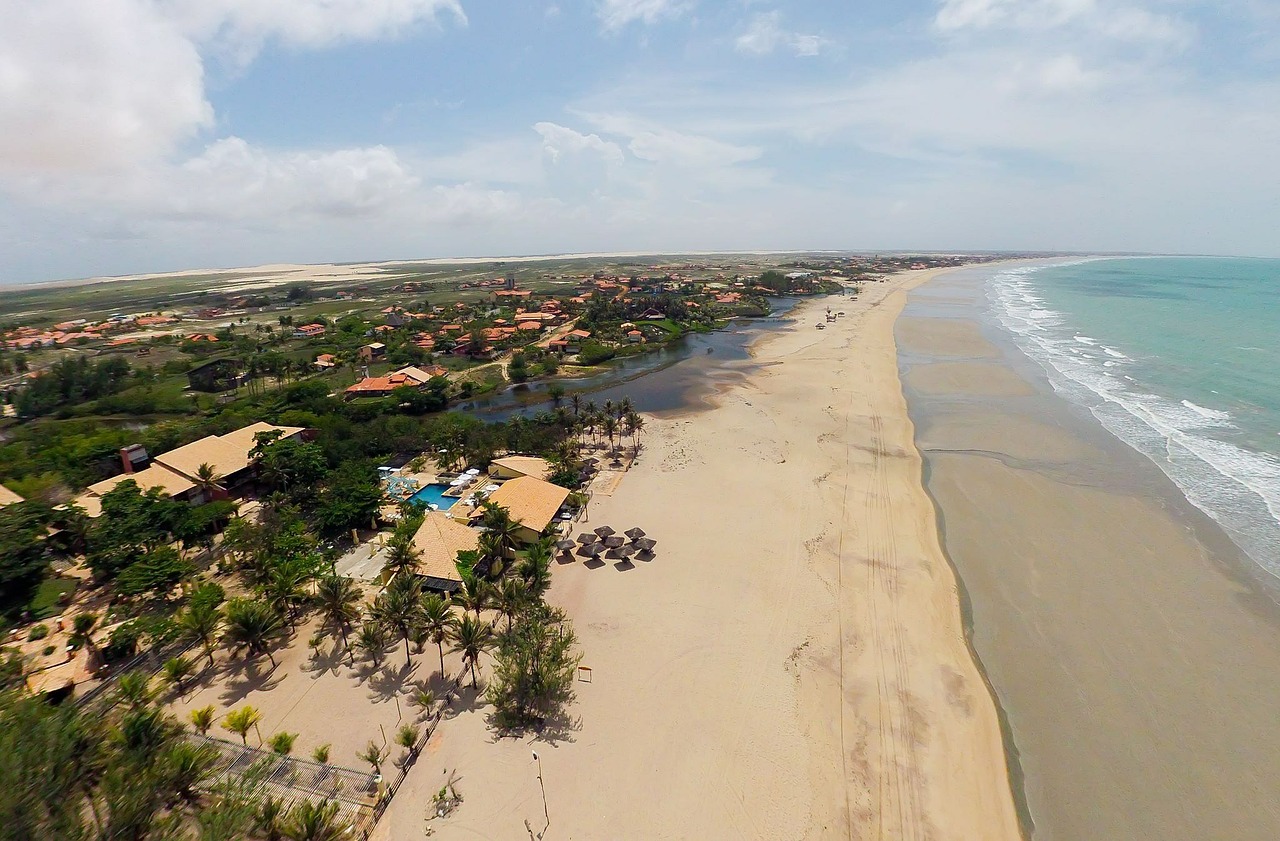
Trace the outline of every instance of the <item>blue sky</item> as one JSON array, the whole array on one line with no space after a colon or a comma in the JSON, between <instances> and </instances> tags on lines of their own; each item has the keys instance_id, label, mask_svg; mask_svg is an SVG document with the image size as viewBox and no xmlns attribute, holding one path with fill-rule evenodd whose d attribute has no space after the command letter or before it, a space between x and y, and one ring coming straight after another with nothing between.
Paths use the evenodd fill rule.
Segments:
<instances>
[{"instance_id":1,"label":"blue sky","mask_svg":"<svg viewBox=\"0 0 1280 841\"><path fill-rule=\"evenodd\" d=\"M810 249L966 249L1115 250L1280 255L1280 6L1270 0L792 0L271 0L0 0L0 282L254 264L621 250Z\"/></svg>"}]
</instances>

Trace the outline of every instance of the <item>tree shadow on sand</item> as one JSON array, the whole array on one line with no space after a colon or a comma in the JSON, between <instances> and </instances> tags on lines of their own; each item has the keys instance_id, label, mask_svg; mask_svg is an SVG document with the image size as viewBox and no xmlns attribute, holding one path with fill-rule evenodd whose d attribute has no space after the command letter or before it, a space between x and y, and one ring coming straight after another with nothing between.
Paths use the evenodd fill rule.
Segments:
<instances>
[{"instance_id":1,"label":"tree shadow on sand","mask_svg":"<svg viewBox=\"0 0 1280 841\"><path fill-rule=\"evenodd\" d=\"M531 735L535 742L540 742L553 747L563 743L572 743L576 741L574 735L581 730L581 718L570 714L565 708L552 715L534 724L522 727L503 728L498 724L494 710L486 715L486 723L490 730L490 744L496 743L507 738L519 739Z\"/></svg>"},{"instance_id":2,"label":"tree shadow on sand","mask_svg":"<svg viewBox=\"0 0 1280 841\"><path fill-rule=\"evenodd\" d=\"M350 665L350 656L338 641L333 641L326 653L320 648L312 649L312 656L300 666L302 671L311 674L314 680L328 673L338 674L341 668Z\"/></svg>"},{"instance_id":3,"label":"tree shadow on sand","mask_svg":"<svg viewBox=\"0 0 1280 841\"><path fill-rule=\"evenodd\" d=\"M370 691L369 696L370 700L379 703L385 702L400 694L409 683L416 671L416 664L404 665L406 664L393 665L388 663L369 677L367 684Z\"/></svg>"},{"instance_id":4,"label":"tree shadow on sand","mask_svg":"<svg viewBox=\"0 0 1280 841\"><path fill-rule=\"evenodd\" d=\"M285 675L279 672L279 665L272 666L268 660L259 660L233 661L227 664L226 669L227 678L219 698L225 706L233 706L254 692L269 692L279 685Z\"/></svg>"},{"instance_id":5,"label":"tree shadow on sand","mask_svg":"<svg viewBox=\"0 0 1280 841\"><path fill-rule=\"evenodd\" d=\"M477 688L473 689L469 683L465 683L456 690L451 701L447 703L442 715L442 720L449 720L466 713L475 711L487 703L484 699L485 686L482 681Z\"/></svg>"}]
</instances>

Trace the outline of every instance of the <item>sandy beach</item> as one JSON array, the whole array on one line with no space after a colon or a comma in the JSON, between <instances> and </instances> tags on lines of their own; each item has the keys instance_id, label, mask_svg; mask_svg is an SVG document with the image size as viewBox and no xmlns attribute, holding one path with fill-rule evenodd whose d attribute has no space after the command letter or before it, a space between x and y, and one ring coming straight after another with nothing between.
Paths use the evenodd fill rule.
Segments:
<instances>
[{"instance_id":1,"label":"sandy beach","mask_svg":"<svg viewBox=\"0 0 1280 841\"><path fill-rule=\"evenodd\" d=\"M941 510L947 550L961 576L972 611L973 643L1004 710L1018 755L1036 841L1262 840L1280 838L1280 730L1273 711L1280 692L1280 613L1271 597L1244 574L1250 566L1217 525L1189 503L1155 465L1108 434L1037 381L1037 369L974 316L982 288L955 273L918 292L897 327L908 395L928 467L929 487Z\"/></svg>"},{"instance_id":2,"label":"sandy beach","mask_svg":"<svg viewBox=\"0 0 1280 841\"><path fill-rule=\"evenodd\" d=\"M963 635L956 580L939 546L934 506L922 487L920 461L899 380L892 327L908 288L930 277L920 272L869 286L858 299L828 299L848 314L818 331L828 300L803 303L793 326L771 333L755 344L748 374L722 387L710 409L648 420L641 459L611 496L596 496L584 526L642 527L659 541L655 560L629 565L557 564L550 600L565 607L575 624L592 680L578 683L572 718L538 737L494 740L481 707L462 707L439 729L377 830L383 839L450 838L524 838L547 829L547 838L826 839L1014 839L1020 836L995 707ZM449 819L424 823L431 797L452 775L465 802Z\"/></svg>"}]
</instances>

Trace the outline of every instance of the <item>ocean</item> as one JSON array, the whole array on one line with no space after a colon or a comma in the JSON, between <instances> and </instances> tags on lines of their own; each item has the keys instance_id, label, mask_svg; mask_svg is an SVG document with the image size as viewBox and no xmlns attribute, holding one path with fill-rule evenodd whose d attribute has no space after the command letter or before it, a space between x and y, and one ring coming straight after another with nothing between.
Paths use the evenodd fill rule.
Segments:
<instances>
[{"instance_id":1,"label":"ocean","mask_svg":"<svg viewBox=\"0 0 1280 841\"><path fill-rule=\"evenodd\" d=\"M1107 430L1152 460L1196 506L1213 518L1260 568L1280 582L1280 340L1280 260L1205 258L1126 258L1087 260L995 270L987 283L986 298L996 321L1011 333L1020 350L1042 366L1055 392L1090 411Z\"/></svg>"}]
</instances>

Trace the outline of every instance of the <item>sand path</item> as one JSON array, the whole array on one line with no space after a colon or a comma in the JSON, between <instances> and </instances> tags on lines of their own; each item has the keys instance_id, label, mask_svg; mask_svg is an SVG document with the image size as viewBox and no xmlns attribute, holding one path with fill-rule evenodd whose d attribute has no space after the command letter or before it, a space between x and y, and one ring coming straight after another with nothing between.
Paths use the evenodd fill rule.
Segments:
<instances>
[{"instance_id":1,"label":"sand path","mask_svg":"<svg viewBox=\"0 0 1280 841\"><path fill-rule=\"evenodd\" d=\"M527 838L524 820L547 838L827 839L1016 839L1018 832L995 710L963 637L954 577L939 548L932 505L921 485L921 467L899 382L892 328L908 287L931 276L920 272L871 286L856 300L830 301L848 315L818 330L827 302L802 304L795 326L758 341L747 376L718 394L715 409L647 422L646 452L611 497L592 503L588 528L606 522L620 531L638 524L659 540L657 559L647 564L556 565L551 600L564 606L575 623L593 682L579 684L572 722L542 738L492 740L481 708L464 710L442 726L379 828L380 838L424 838L423 810L448 773L457 773L466 802L451 819L431 823L437 838ZM551 826L546 824L532 749L540 755Z\"/></svg>"}]
</instances>

